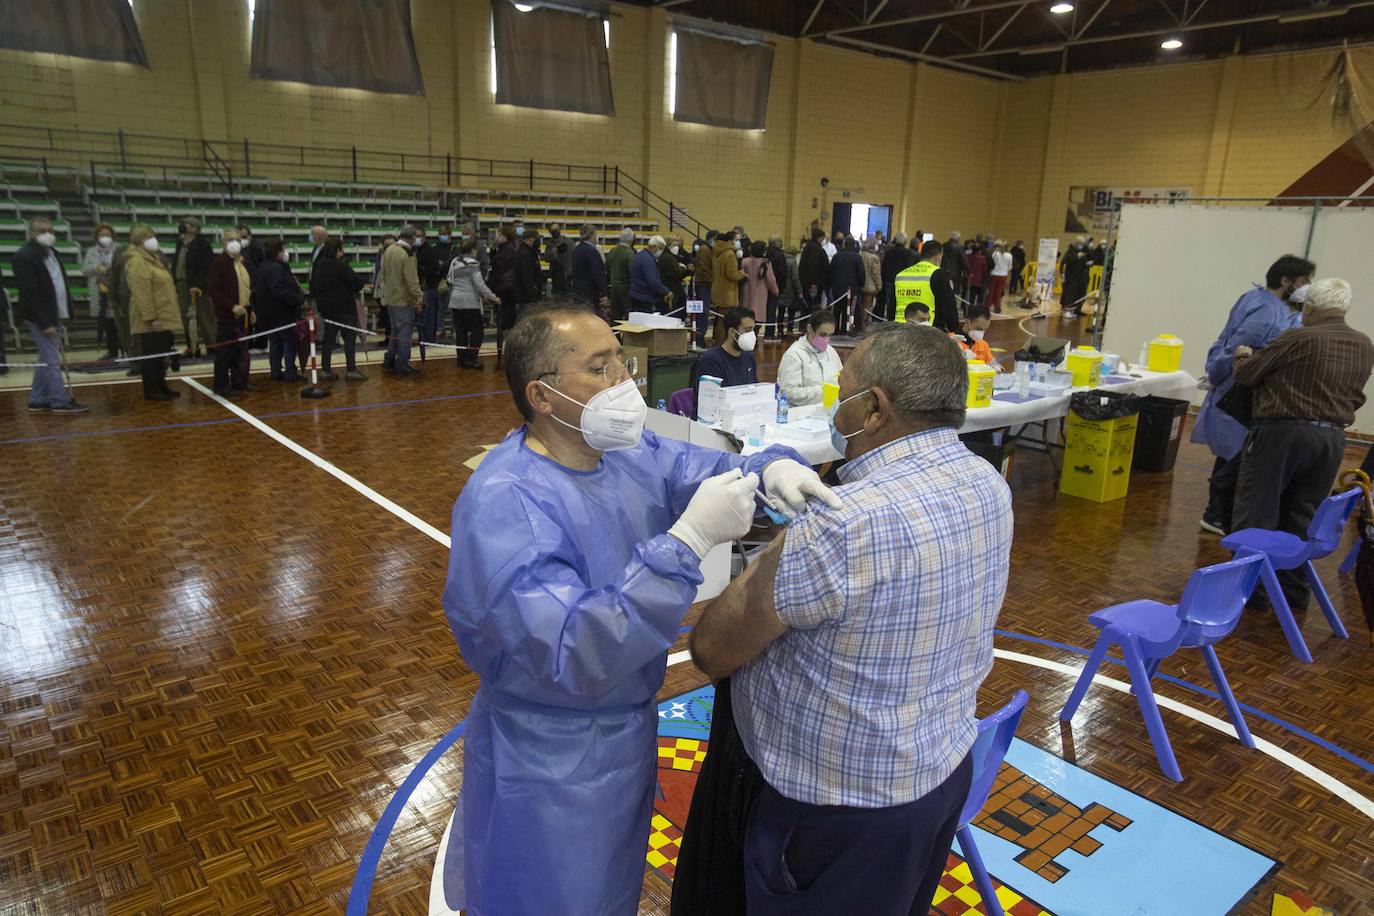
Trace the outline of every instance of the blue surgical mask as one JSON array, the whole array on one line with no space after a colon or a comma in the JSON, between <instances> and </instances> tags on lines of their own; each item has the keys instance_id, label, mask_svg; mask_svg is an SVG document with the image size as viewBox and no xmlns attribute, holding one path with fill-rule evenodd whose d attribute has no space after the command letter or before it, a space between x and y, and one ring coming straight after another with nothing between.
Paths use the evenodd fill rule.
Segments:
<instances>
[{"instance_id":1,"label":"blue surgical mask","mask_svg":"<svg viewBox=\"0 0 1374 916\"><path fill-rule=\"evenodd\" d=\"M829 416L831 443L836 452L842 455L846 455L847 441L863 432L862 427L854 432L847 434L841 433L835 425L835 418L840 408L847 402L870 392L872 389L866 389L852 395L836 404Z\"/></svg>"},{"instance_id":2,"label":"blue surgical mask","mask_svg":"<svg viewBox=\"0 0 1374 916\"><path fill-rule=\"evenodd\" d=\"M514 231L517 236L524 236L524 226L517 226Z\"/></svg>"},{"instance_id":3,"label":"blue surgical mask","mask_svg":"<svg viewBox=\"0 0 1374 916\"><path fill-rule=\"evenodd\" d=\"M445 234L441 234L438 238L441 243L448 243L451 237Z\"/></svg>"}]
</instances>

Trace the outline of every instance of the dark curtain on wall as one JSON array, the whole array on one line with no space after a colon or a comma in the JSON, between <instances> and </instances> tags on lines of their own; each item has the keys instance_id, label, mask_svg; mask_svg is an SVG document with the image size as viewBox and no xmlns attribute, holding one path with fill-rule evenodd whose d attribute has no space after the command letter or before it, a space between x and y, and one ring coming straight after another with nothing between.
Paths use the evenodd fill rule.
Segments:
<instances>
[{"instance_id":1,"label":"dark curtain on wall","mask_svg":"<svg viewBox=\"0 0 1374 916\"><path fill-rule=\"evenodd\" d=\"M128 62L148 67L141 38L128 0L0 0L0 47L25 51L40 51L93 59Z\"/></svg>"},{"instance_id":2,"label":"dark curtain on wall","mask_svg":"<svg viewBox=\"0 0 1374 916\"><path fill-rule=\"evenodd\" d=\"M732 128L763 129L765 124L773 55L773 47L762 43L744 43L678 28L675 32L677 45L676 72L675 120Z\"/></svg>"},{"instance_id":3,"label":"dark curtain on wall","mask_svg":"<svg viewBox=\"0 0 1374 916\"><path fill-rule=\"evenodd\" d=\"M423 85L412 33L409 0L257 0L252 26L251 77L258 79L285 80L332 87L350 87L386 93L423 94Z\"/></svg>"},{"instance_id":4,"label":"dark curtain on wall","mask_svg":"<svg viewBox=\"0 0 1374 916\"><path fill-rule=\"evenodd\" d=\"M506 0L492 0L497 79L496 102L528 107L613 115L614 109L608 54L603 29L603 13L589 11L585 13L539 6L529 12L521 12Z\"/></svg>"}]
</instances>

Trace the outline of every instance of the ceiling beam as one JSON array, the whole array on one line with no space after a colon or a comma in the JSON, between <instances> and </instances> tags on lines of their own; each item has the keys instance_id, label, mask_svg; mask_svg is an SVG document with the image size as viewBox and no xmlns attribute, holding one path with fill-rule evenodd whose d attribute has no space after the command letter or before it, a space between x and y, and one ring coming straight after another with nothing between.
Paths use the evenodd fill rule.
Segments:
<instances>
[{"instance_id":1,"label":"ceiling beam","mask_svg":"<svg viewBox=\"0 0 1374 916\"><path fill-rule=\"evenodd\" d=\"M996 70L907 49L839 35L828 40L867 50L890 54L906 58L949 67L983 76L1010 81L1024 81L1023 77Z\"/></svg>"},{"instance_id":2,"label":"ceiling beam","mask_svg":"<svg viewBox=\"0 0 1374 916\"><path fill-rule=\"evenodd\" d=\"M819 13L826 0L817 0L812 10L801 29L801 34L805 36Z\"/></svg>"},{"instance_id":3,"label":"ceiling beam","mask_svg":"<svg viewBox=\"0 0 1374 916\"><path fill-rule=\"evenodd\" d=\"M1110 4L1112 0L1102 0L1102 3L1087 21L1072 37L1075 38L1081 38L1095 22L1100 15Z\"/></svg>"},{"instance_id":4,"label":"ceiling beam","mask_svg":"<svg viewBox=\"0 0 1374 916\"><path fill-rule=\"evenodd\" d=\"M1189 14L1185 15L1184 23L1188 24L1193 22L1206 4L1208 0L1199 0L1197 7Z\"/></svg>"},{"instance_id":5,"label":"ceiling beam","mask_svg":"<svg viewBox=\"0 0 1374 916\"><path fill-rule=\"evenodd\" d=\"M1027 0L1027 2L1016 8L1005 20L999 28L980 46L978 50L986 50L992 47L1003 33L1030 4L1030 0Z\"/></svg>"},{"instance_id":6,"label":"ceiling beam","mask_svg":"<svg viewBox=\"0 0 1374 916\"><path fill-rule=\"evenodd\" d=\"M1293 13L1289 11L1273 12L1212 22L1175 25L1126 33L1071 38L1065 42L1031 46L1020 46L984 51L955 54L948 57L947 61L961 61L1017 53L1024 50L1028 52L1057 52L1064 48L1086 45L1234 27L1277 20ZM1374 6L1374 0L1358 0L1338 9L1342 13L1350 10Z\"/></svg>"},{"instance_id":7,"label":"ceiling beam","mask_svg":"<svg viewBox=\"0 0 1374 916\"><path fill-rule=\"evenodd\" d=\"M884 8L888 4L889 0L879 0L872 12L866 17L865 22L872 23L881 13Z\"/></svg>"},{"instance_id":8,"label":"ceiling beam","mask_svg":"<svg viewBox=\"0 0 1374 916\"><path fill-rule=\"evenodd\" d=\"M984 12L1018 7L1026 0L999 0L996 2L975 7L969 6L888 20L880 22L875 21L864 24L820 31L813 33L808 31L811 21L804 27L802 37L833 37L858 32L909 24L947 19Z\"/></svg>"},{"instance_id":9,"label":"ceiling beam","mask_svg":"<svg viewBox=\"0 0 1374 916\"><path fill-rule=\"evenodd\" d=\"M1176 24L1180 24L1183 22L1183 18L1164 0L1157 0L1160 6L1167 12L1170 17Z\"/></svg>"}]
</instances>

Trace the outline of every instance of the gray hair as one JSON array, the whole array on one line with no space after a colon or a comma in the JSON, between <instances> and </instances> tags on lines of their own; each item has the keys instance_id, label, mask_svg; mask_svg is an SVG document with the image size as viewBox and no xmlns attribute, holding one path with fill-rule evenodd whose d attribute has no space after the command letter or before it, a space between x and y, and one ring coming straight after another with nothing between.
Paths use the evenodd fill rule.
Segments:
<instances>
[{"instance_id":1,"label":"gray hair","mask_svg":"<svg viewBox=\"0 0 1374 916\"><path fill-rule=\"evenodd\" d=\"M555 302L547 305L526 308L512 330L507 333L504 343L503 362L508 384L517 408L526 422L534 418L534 411L526 395L528 384L546 374L557 370L559 359L574 347L557 326L562 320L595 313L581 303Z\"/></svg>"},{"instance_id":2,"label":"gray hair","mask_svg":"<svg viewBox=\"0 0 1374 916\"><path fill-rule=\"evenodd\" d=\"M633 244L635 237L635 230L628 227L626 227L621 230L619 238L620 242L624 244Z\"/></svg>"},{"instance_id":3,"label":"gray hair","mask_svg":"<svg viewBox=\"0 0 1374 916\"><path fill-rule=\"evenodd\" d=\"M580 230L580 239L589 241L594 240L598 237L598 228L591 224L584 224Z\"/></svg>"},{"instance_id":4,"label":"gray hair","mask_svg":"<svg viewBox=\"0 0 1374 916\"><path fill-rule=\"evenodd\" d=\"M951 233L950 238L957 241L962 239L961 231L956 230Z\"/></svg>"},{"instance_id":5,"label":"gray hair","mask_svg":"<svg viewBox=\"0 0 1374 916\"><path fill-rule=\"evenodd\" d=\"M1352 303L1353 293L1351 285L1345 280L1338 278L1325 278L1310 283L1306 298L1306 306L1313 311L1325 311L1347 313Z\"/></svg>"},{"instance_id":6,"label":"gray hair","mask_svg":"<svg viewBox=\"0 0 1374 916\"><path fill-rule=\"evenodd\" d=\"M908 243L908 238L904 232L899 232L892 238L892 242L896 245L900 246L904 246Z\"/></svg>"},{"instance_id":7,"label":"gray hair","mask_svg":"<svg viewBox=\"0 0 1374 916\"><path fill-rule=\"evenodd\" d=\"M666 240L660 235L653 235L648 242L648 247L662 249L666 247Z\"/></svg>"},{"instance_id":8,"label":"gray hair","mask_svg":"<svg viewBox=\"0 0 1374 916\"><path fill-rule=\"evenodd\" d=\"M414 238L417 233L417 227L408 223L403 225L397 236L400 239L406 240L408 241Z\"/></svg>"},{"instance_id":9,"label":"gray hair","mask_svg":"<svg viewBox=\"0 0 1374 916\"><path fill-rule=\"evenodd\" d=\"M768 246L780 248L783 246L783 239L781 235L777 234L771 234L768 239Z\"/></svg>"},{"instance_id":10,"label":"gray hair","mask_svg":"<svg viewBox=\"0 0 1374 916\"><path fill-rule=\"evenodd\" d=\"M878 326L870 335L871 341L855 369L865 387L883 388L897 412L910 421L923 421L936 426L961 427L965 419L968 385L966 362L958 345L942 331L913 324L886 323Z\"/></svg>"}]
</instances>

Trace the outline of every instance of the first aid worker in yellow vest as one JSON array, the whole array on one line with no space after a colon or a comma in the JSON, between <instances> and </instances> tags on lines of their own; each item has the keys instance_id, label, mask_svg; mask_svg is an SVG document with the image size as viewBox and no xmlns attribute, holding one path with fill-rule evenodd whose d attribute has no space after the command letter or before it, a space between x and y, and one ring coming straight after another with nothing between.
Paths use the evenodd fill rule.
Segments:
<instances>
[{"instance_id":1,"label":"first aid worker in yellow vest","mask_svg":"<svg viewBox=\"0 0 1374 916\"><path fill-rule=\"evenodd\" d=\"M918 303L925 305L930 311L934 326L949 333L959 331L959 317L949 273L939 266L943 255L943 246L932 239L921 247L921 260L897 274L894 283L896 306L894 320L900 323L906 323L908 308Z\"/></svg>"}]
</instances>

